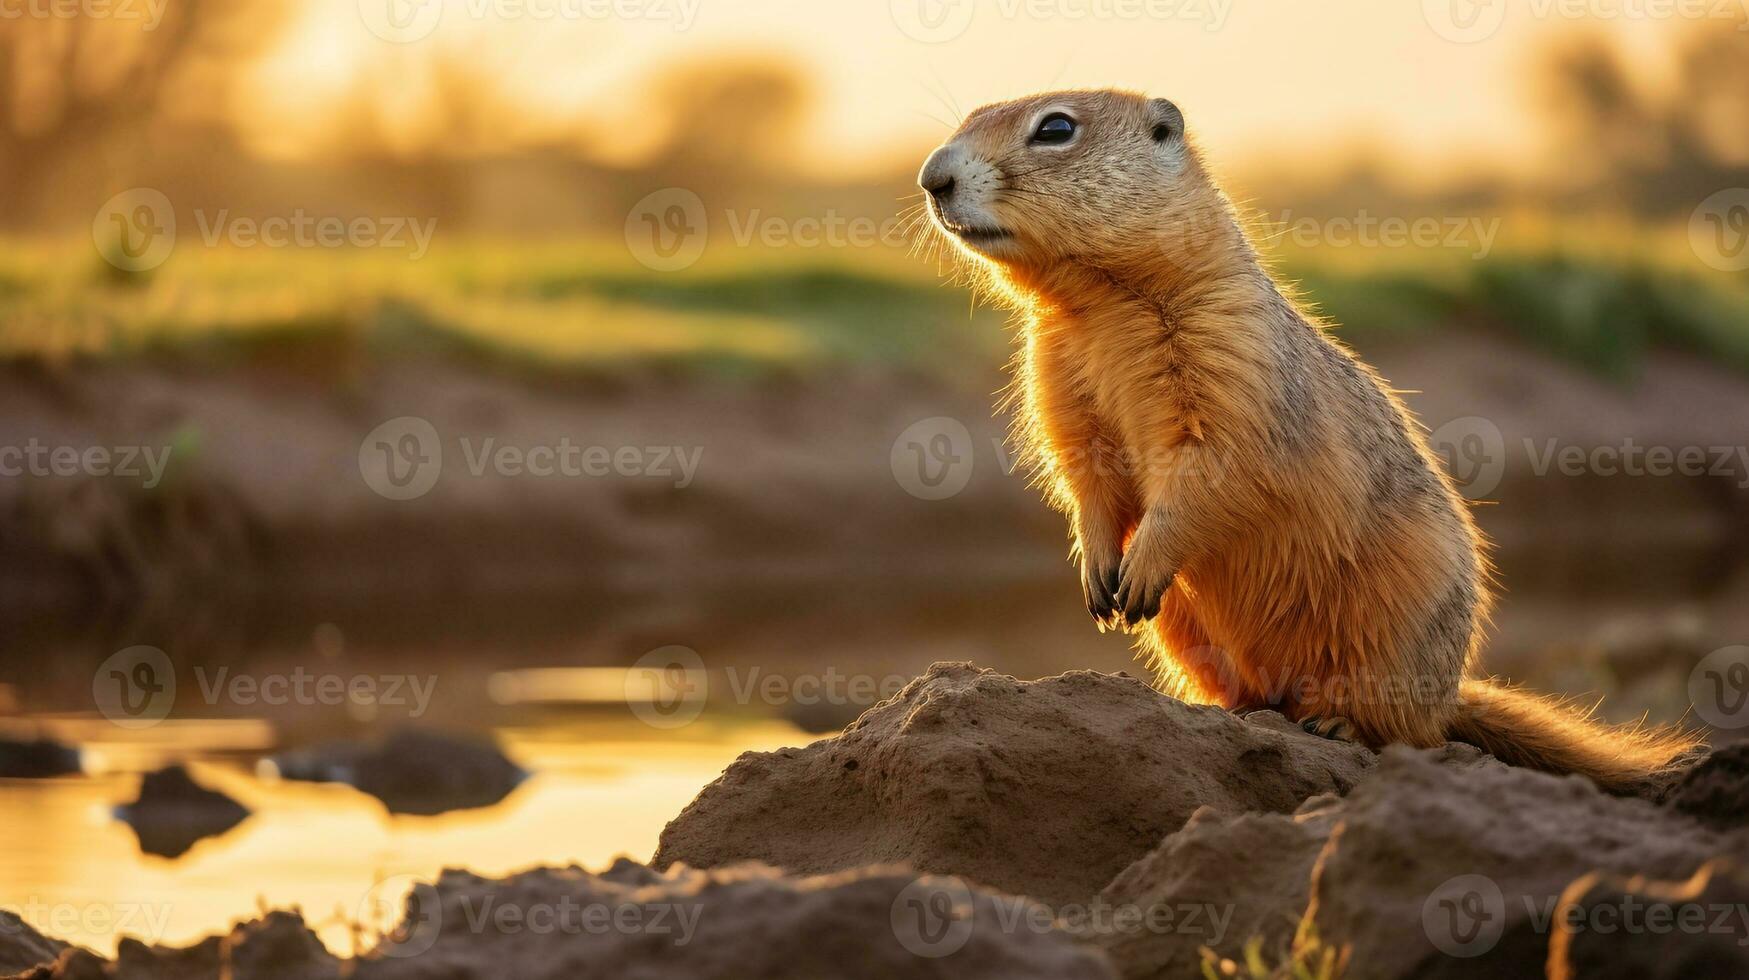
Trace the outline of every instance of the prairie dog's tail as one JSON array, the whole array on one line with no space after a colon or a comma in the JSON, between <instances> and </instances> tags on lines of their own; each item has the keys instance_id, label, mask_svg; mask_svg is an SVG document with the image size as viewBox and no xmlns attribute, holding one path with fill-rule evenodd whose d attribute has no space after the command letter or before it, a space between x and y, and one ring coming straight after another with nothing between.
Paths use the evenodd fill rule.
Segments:
<instances>
[{"instance_id":1,"label":"prairie dog's tail","mask_svg":"<svg viewBox=\"0 0 1749 980\"><path fill-rule=\"evenodd\" d=\"M1458 712L1447 737L1472 744L1507 763L1557 774L1575 773L1588 777L1607 791L1618 793L1632 792L1650 785L1658 776L1670 772L1677 757L1701 744L1698 738L1674 729L1606 725L1593 719L1589 711L1579 711L1555 699L1536 696L1486 680L1466 679L1460 683Z\"/></svg>"}]
</instances>

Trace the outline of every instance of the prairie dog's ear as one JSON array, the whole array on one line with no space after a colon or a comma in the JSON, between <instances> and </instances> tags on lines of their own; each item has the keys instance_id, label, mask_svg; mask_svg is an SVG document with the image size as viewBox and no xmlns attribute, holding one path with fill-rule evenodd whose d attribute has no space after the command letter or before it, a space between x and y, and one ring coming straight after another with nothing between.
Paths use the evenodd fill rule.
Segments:
<instances>
[{"instance_id":1,"label":"prairie dog's ear","mask_svg":"<svg viewBox=\"0 0 1749 980\"><path fill-rule=\"evenodd\" d=\"M1156 98L1149 100L1151 135L1155 143L1163 144L1175 140L1181 140L1184 133L1184 121L1182 113L1174 103L1164 98Z\"/></svg>"}]
</instances>

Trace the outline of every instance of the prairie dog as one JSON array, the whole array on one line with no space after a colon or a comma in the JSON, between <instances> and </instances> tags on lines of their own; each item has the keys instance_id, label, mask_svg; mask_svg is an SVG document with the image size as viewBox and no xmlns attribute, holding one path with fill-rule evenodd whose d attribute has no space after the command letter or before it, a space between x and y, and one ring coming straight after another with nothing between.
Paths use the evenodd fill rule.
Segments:
<instances>
[{"instance_id":1,"label":"prairie dog","mask_svg":"<svg viewBox=\"0 0 1749 980\"><path fill-rule=\"evenodd\" d=\"M1422 428L1382 380L1298 307L1270 275L1186 133L1184 116L1171 101L1118 91L1065 91L980 107L927 160L918 176L933 222L984 285L1019 310L1021 343L1013 392L1018 440L1054 503L1070 520L1087 608L1097 622L1137 631L1163 691L1236 709L1274 708L1322 735L1350 734L1369 745L1470 742L1511 764L1586 775L1610 790L1631 791L1696 743L1678 732L1607 728L1564 706L1471 675L1488 616L1491 573L1484 539L1422 437Z\"/></svg>"}]
</instances>

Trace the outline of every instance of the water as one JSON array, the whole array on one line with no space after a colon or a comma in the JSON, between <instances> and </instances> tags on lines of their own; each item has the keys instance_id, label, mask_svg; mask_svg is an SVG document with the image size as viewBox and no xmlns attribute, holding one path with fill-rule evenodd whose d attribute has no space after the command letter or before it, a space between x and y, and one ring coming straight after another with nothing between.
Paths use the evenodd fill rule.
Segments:
<instances>
[{"instance_id":1,"label":"water","mask_svg":"<svg viewBox=\"0 0 1749 980\"><path fill-rule=\"evenodd\" d=\"M495 877L532 866L577 864L599 871L620 854L647 862L663 826L741 752L804 744L812 738L782 721L698 721L681 732L658 732L631 717L587 719L494 731L509 757L535 774L498 806L429 818L389 817L375 800L348 787L268 781L255 777L252 761L262 746L262 726L227 721L176 723L138 734L93 724L87 746L89 777L0 783L0 904L46 934L111 955L121 936L182 946L255 915L264 907L298 907L337 955L352 951L354 923L386 927L415 879L430 880L448 866ZM195 778L234 797L255 812L244 823L172 860L141 854L130 828L112 818L113 807L134 797L139 773L173 758L189 759Z\"/></svg>"},{"instance_id":2,"label":"water","mask_svg":"<svg viewBox=\"0 0 1749 980\"><path fill-rule=\"evenodd\" d=\"M597 872L622 855L649 861L663 827L741 752L807 744L816 739L786 718L823 729L842 724L939 660L970 660L1020 676L1038 677L1072 667L1132 667L1129 639L1088 628L1073 577L1052 576L1046 602L1030 587L987 588L979 574L976 598L894 582L840 589L842 601L827 602L798 584L780 593L691 594L614 607L590 593L571 604L518 600L324 608L319 616L279 604L265 623L231 609L73 631L71 616L46 617L37 627L0 629L10 644L0 663L0 731L22 736L38 731L84 750L87 776L48 781L0 781L0 904L48 935L110 954L121 935L174 945L190 943L271 908L298 907L335 954L353 951L353 923L391 925L413 880L432 880L446 867L497 877L533 866L577 864ZM257 775L257 762L267 754L337 738L375 738L404 726L494 737L512 760L534 774L498 806L429 818L388 816L378 801L348 787L267 781ZM140 774L177 762L254 811L244 823L172 860L142 854L130 828L112 818L114 806L134 799ZM125 729L99 715L93 691L114 681L101 665L120 650L144 642L163 649L173 662L174 711L151 728ZM640 720L628 703L641 691L661 698L663 689L628 682L627 666L677 642L689 645L710 667L710 706L691 724L663 728ZM346 679L405 679L432 686L430 705L276 704L239 696L219 678L265 682L302 673ZM796 711L807 692L841 697L829 711Z\"/></svg>"}]
</instances>

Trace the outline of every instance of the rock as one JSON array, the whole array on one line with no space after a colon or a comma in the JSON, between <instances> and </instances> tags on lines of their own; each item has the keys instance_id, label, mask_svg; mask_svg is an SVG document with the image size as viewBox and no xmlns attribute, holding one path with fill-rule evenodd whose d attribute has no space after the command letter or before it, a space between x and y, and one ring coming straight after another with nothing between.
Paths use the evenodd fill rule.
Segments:
<instances>
[{"instance_id":1,"label":"rock","mask_svg":"<svg viewBox=\"0 0 1749 980\"><path fill-rule=\"evenodd\" d=\"M1324 942L1352 949L1351 978L1450 976L1542 976L1555 906L1569 886L1592 871L1684 879L1717 855L1749 855L1749 833L1720 833L1643 800L1609 797L1579 777L1559 777L1496 765L1442 766L1438 753L1395 748L1385 751L1378 771L1339 804L1339 821L1311 876L1310 925Z\"/></svg>"},{"instance_id":2,"label":"rock","mask_svg":"<svg viewBox=\"0 0 1749 980\"><path fill-rule=\"evenodd\" d=\"M1204 805L1219 813L1291 812L1310 796L1349 790L1374 764L1375 756L1360 746L1315 738L1271 712L1241 718L1216 707L1184 705L1130 676L1077 671L1030 683L961 663L942 663L869 711L841 734L799 749L745 754L664 829L653 864L713 867L754 859L799 874L823 874L872 864L903 863L931 873L955 875L1056 906L1087 902L1129 864L1146 855Z\"/></svg>"},{"instance_id":3,"label":"rock","mask_svg":"<svg viewBox=\"0 0 1749 980\"><path fill-rule=\"evenodd\" d=\"M78 749L46 738L23 740L0 737L0 778L16 778L39 779L78 774L82 772L81 755Z\"/></svg>"},{"instance_id":4,"label":"rock","mask_svg":"<svg viewBox=\"0 0 1749 980\"><path fill-rule=\"evenodd\" d=\"M1595 980L1659 980L1696 977L1749 977L1749 877L1729 861L1712 861L1684 881L1657 881L1595 873L1577 879L1561 897L1550 947L1550 975Z\"/></svg>"},{"instance_id":5,"label":"rock","mask_svg":"<svg viewBox=\"0 0 1749 980\"><path fill-rule=\"evenodd\" d=\"M485 740L402 729L375 746L355 743L332 743L273 757L268 764L281 778L300 781L345 783L381 800L392 814L435 815L454 810L484 807L499 803L527 778L528 773L506 758L494 743Z\"/></svg>"},{"instance_id":6,"label":"rock","mask_svg":"<svg viewBox=\"0 0 1749 980\"><path fill-rule=\"evenodd\" d=\"M43 936L19 916L11 911L0 908L0 975L13 975L53 961L68 947L66 943Z\"/></svg>"},{"instance_id":7,"label":"rock","mask_svg":"<svg viewBox=\"0 0 1749 980\"><path fill-rule=\"evenodd\" d=\"M134 829L143 852L173 858L182 855L201 839L225 833L249 816L249 810L225 794L199 785L182 766L171 766L143 776L137 800L117 808L117 816Z\"/></svg>"}]
</instances>

